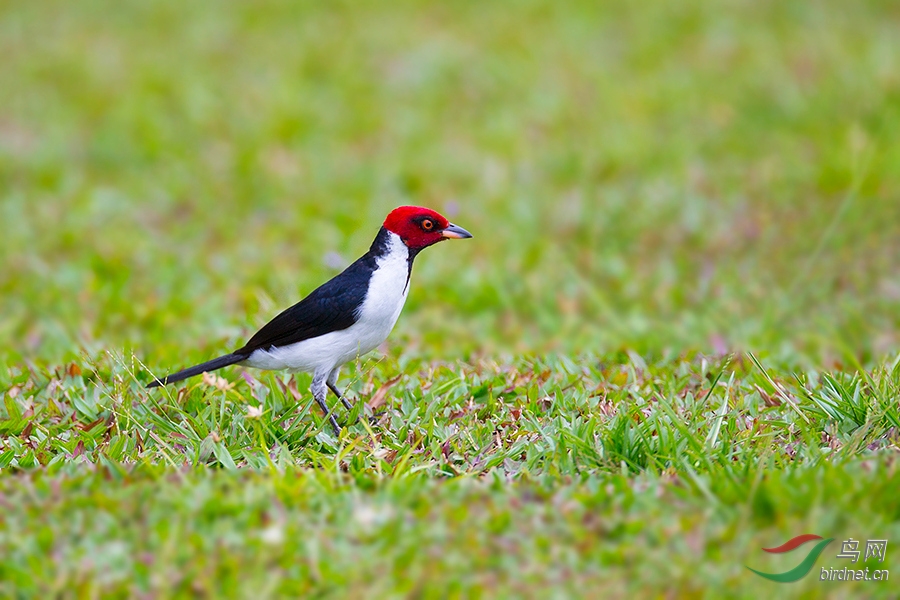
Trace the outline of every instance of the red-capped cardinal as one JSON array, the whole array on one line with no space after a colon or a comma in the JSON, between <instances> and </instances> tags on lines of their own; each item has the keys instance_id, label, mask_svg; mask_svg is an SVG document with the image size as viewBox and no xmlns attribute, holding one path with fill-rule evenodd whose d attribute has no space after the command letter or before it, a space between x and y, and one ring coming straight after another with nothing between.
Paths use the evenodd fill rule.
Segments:
<instances>
[{"instance_id":1,"label":"red-capped cardinal","mask_svg":"<svg viewBox=\"0 0 900 600\"><path fill-rule=\"evenodd\" d=\"M298 303L282 312L263 327L242 347L231 353L153 381L147 387L157 387L235 364L262 369L313 373L311 391L315 400L327 416L336 433L341 430L326 404L327 387L337 396L348 410L352 407L336 386L339 371L343 364L376 348L387 338L400 314L408 294L410 277L414 259L420 251L443 240L471 238L471 234L434 211L423 207L403 206L392 211L385 220L369 250L341 273L319 287Z\"/></svg>"}]
</instances>

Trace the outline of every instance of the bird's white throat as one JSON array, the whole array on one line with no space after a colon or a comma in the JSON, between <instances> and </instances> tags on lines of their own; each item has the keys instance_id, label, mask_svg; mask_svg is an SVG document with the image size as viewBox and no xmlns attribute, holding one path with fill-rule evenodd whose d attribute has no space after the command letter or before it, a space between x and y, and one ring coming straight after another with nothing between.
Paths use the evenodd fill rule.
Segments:
<instances>
[{"instance_id":1,"label":"bird's white throat","mask_svg":"<svg viewBox=\"0 0 900 600\"><path fill-rule=\"evenodd\" d=\"M369 322L373 327L380 322L388 327L385 338L390 331L403 308L408 292L408 285L410 273L409 250L397 234L389 232L387 251L377 259L377 267L372 276L366 297L358 310L359 322Z\"/></svg>"}]
</instances>

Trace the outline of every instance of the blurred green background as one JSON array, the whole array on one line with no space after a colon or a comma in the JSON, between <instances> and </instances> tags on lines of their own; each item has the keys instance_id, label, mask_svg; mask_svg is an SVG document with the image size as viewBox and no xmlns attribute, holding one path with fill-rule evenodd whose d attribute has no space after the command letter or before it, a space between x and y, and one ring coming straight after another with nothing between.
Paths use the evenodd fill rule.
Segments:
<instances>
[{"instance_id":1,"label":"blurred green background","mask_svg":"<svg viewBox=\"0 0 900 600\"><path fill-rule=\"evenodd\" d=\"M6 224L0 244L0 338L4 357L61 361L82 350L127 346L148 362L175 356L190 362L229 347L365 251L387 211L403 202L434 206L476 234L474 242L430 249L417 263L410 302L390 343L409 352L457 357L461 352L544 349L608 351L627 346L643 352L757 348L826 362L848 350L863 359L897 349L900 299L900 70L900 8L893 2L482 3L88 2L5 3L0 21L0 220Z\"/></svg>"}]
</instances>

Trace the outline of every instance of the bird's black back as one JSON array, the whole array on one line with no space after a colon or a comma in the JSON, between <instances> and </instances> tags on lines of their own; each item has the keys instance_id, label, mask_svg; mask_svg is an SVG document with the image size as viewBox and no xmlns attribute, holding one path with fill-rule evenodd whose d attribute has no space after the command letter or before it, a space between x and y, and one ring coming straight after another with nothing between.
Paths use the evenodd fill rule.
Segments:
<instances>
[{"instance_id":1,"label":"bird's black back","mask_svg":"<svg viewBox=\"0 0 900 600\"><path fill-rule=\"evenodd\" d=\"M389 244L387 229L382 228L368 252L336 276L316 289L302 300L279 314L252 336L248 342L233 354L248 356L256 350L284 346L348 328L356 322L359 316L359 309L365 299L373 272L377 267L377 258L386 252Z\"/></svg>"}]
</instances>

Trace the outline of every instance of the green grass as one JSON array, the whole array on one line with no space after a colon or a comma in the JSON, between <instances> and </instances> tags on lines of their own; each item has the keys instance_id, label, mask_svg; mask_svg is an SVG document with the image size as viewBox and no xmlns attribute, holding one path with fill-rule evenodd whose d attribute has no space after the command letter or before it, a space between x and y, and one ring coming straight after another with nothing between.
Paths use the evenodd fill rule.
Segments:
<instances>
[{"instance_id":1,"label":"green grass","mask_svg":"<svg viewBox=\"0 0 900 600\"><path fill-rule=\"evenodd\" d=\"M891 2L481 3L114 3L90 0L0 6L0 419L0 594L10 597L334 596L892 597L891 583L820 583L817 568L850 566L835 556L843 539L889 539L885 569L895 565L900 531L897 453L900 436L900 145L899 11ZM258 326L364 252L386 212L402 202L433 206L476 235L466 243L442 244L417 258L408 305L387 345L344 371L349 395L379 406L355 409L362 419L335 438L310 403L308 379L233 369L148 394L149 373L163 374L235 348ZM787 570L803 557L760 552L807 531L835 538L807 578L792 585L767 582L745 569Z\"/></svg>"},{"instance_id":2,"label":"green grass","mask_svg":"<svg viewBox=\"0 0 900 600\"><path fill-rule=\"evenodd\" d=\"M724 594L749 597L764 592L776 598L823 594L830 586L833 597L891 596L892 583L822 583L815 581L819 568L803 584L781 585L756 582L743 565L776 572L794 566L801 557L776 560L759 551L808 529L846 538L865 530L889 537L898 535L896 483L885 481L891 473L876 466L853 475L827 465L818 471L774 472L739 490L707 476L705 494L678 480L616 475L548 487L533 482L479 481L467 477L444 482L412 472L359 482L330 470L290 473L132 472L91 473L81 469L66 477L42 473L4 478L2 488L7 505L21 505L6 529L23 540L15 549L4 548L3 577L23 595L136 594L264 597L417 595L426 597L514 595L617 596ZM817 567L844 568L834 542ZM870 559L871 570L884 566Z\"/></svg>"}]
</instances>

